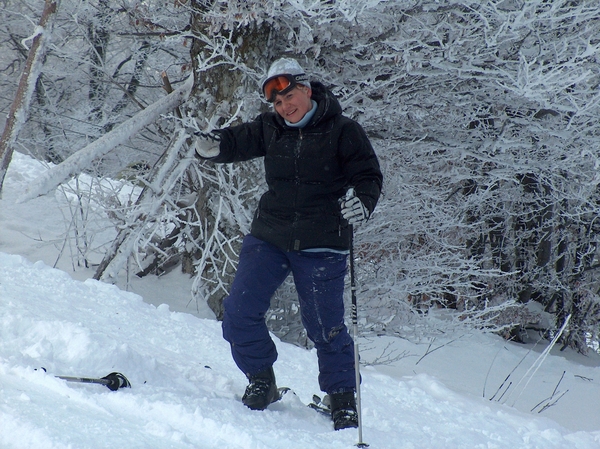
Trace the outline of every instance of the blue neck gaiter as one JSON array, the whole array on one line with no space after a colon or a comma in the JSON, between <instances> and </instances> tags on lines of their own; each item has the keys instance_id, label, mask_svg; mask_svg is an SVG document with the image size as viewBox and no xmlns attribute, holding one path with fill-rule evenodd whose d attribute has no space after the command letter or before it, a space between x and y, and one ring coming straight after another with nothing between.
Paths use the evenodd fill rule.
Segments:
<instances>
[{"instance_id":1,"label":"blue neck gaiter","mask_svg":"<svg viewBox=\"0 0 600 449\"><path fill-rule=\"evenodd\" d=\"M317 104L315 100L311 100L312 106L311 110L307 112L303 118L299 121L296 123L291 123L286 120L285 121L286 125L297 128L302 128L307 125L314 115L316 111L317 107Z\"/></svg>"}]
</instances>

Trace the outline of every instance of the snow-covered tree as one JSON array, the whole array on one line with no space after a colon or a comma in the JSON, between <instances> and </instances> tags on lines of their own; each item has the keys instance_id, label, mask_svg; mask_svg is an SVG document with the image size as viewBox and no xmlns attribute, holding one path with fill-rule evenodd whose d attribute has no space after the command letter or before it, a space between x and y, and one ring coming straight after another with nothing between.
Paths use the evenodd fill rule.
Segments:
<instances>
[{"instance_id":1,"label":"snow-covered tree","mask_svg":"<svg viewBox=\"0 0 600 449\"><path fill-rule=\"evenodd\" d=\"M29 120L20 139L20 150L56 163L61 162L74 152L165 95L162 74L166 73L176 87L189 73L189 50L182 35L189 21L189 16L173 5L161 2L113 1L100 0L84 2L65 0L60 5L52 38L37 86ZM30 36L41 12L39 2L5 0L1 14L0 36L3 48L1 59L4 65L0 81L7 97L27 55L24 38ZM127 146L121 147L96 163L100 175L115 174L131 163L145 163L151 166L163 152L173 130L153 126L134 136Z\"/></svg>"},{"instance_id":2,"label":"snow-covered tree","mask_svg":"<svg viewBox=\"0 0 600 449\"><path fill-rule=\"evenodd\" d=\"M182 35L189 23L189 14L176 5L159 2L142 3L135 1L108 2L103 0L84 2L65 0L58 10L51 42L36 86L27 121L22 128L16 149L50 162L60 163L125 122L132 116L165 97L165 80L170 80L177 89L189 75L189 49ZM131 133L112 148L69 170L69 174L84 171L99 179L106 177L134 180L149 171L166 149L173 134L173 122L161 121L148 125L136 133ZM68 215L72 253L78 264L98 263L93 253L103 242L93 236L106 232L95 218L90 196L96 196L114 219L117 227L124 226L123 216L127 215L128 205L119 199L115 187L98 182L86 189L76 188L72 191L79 199ZM0 11L0 38L2 43L0 81L4 94L0 101L11 100L9 92L14 91L27 54L23 46L31 34L41 12L38 2L5 0Z\"/></svg>"},{"instance_id":3,"label":"snow-covered tree","mask_svg":"<svg viewBox=\"0 0 600 449\"><path fill-rule=\"evenodd\" d=\"M211 127L235 115L244 120L260 109L256 85L271 60L282 55L296 56L312 76L325 81L339 94L347 113L361 122L373 139L384 166L386 178L384 196L370 224L357 232L362 302L370 309L368 325L379 331L397 332L412 314L411 307L426 308L434 304L459 308L458 319L496 328L531 324L541 319L530 299L555 316L558 327L570 313L574 316L566 342L584 350L586 334L598 332L598 287L594 280L596 237L594 226L597 203L597 145L599 8L593 1L513 1L459 2L446 1L390 2L232 2L204 7L200 13L205 27L199 37L204 51L193 55L201 65L225 67L242 77L233 93L214 102L222 107L218 120L209 114ZM248 42L265 44L248 55L242 51ZM484 311L503 303L501 314ZM219 190L231 188L230 179ZM231 89L231 79L223 83Z\"/></svg>"},{"instance_id":4,"label":"snow-covered tree","mask_svg":"<svg viewBox=\"0 0 600 449\"><path fill-rule=\"evenodd\" d=\"M145 216L144 226L136 227L131 249L143 274L179 257L197 274L194 293L198 301L209 301L218 315L218 302L227 292L242 234L247 232L255 201L263 190L260 161L228 166L213 166L195 161L188 147L193 133L248 120L269 106L260 99L258 85L271 61L283 55L297 58L312 78L321 80L338 94L346 114L358 120L366 129L381 160L385 178L383 197L368 225L357 229L355 238L362 328L381 333L415 333L438 306L453 310L443 327L468 324L509 332L522 326L540 326L551 334L571 316L562 342L585 352L587 339L597 339L600 319L597 274L598 147L600 7L595 0L513 0L457 1L447 0L227 1L179 1L169 4L180 16L166 16L178 23L184 16L191 26L180 38L189 40L194 78L193 95L180 114L167 121L181 130L171 136L167 154L143 181L161 207L151 209L143 202L119 217L121 230L131 216ZM283 331L294 326L286 317L295 312L289 284L277 293L273 319ZM96 115L100 98L114 110L122 95L95 95L81 106ZM150 2L136 5L147 9L148 23L162 23L164 10ZM136 73L134 61L150 64L153 53L145 60L132 56L128 81ZM102 52L96 51L95 66L101 66ZM117 73L119 62L103 73ZM541 322L542 316L551 317L550 326ZM94 26L97 31L106 25L100 20Z\"/></svg>"},{"instance_id":5,"label":"snow-covered tree","mask_svg":"<svg viewBox=\"0 0 600 449\"><path fill-rule=\"evenodd\" d=\"M52 33L52 27L58 4L59 3L46 0L39 24L34 33L29 39L32 41L17 88L0 141L0 192L1 194L4 179L21 129L25 122L35 87L39 80L40 69L45 58L47 45Z\"/></svg>"}]
</instances>

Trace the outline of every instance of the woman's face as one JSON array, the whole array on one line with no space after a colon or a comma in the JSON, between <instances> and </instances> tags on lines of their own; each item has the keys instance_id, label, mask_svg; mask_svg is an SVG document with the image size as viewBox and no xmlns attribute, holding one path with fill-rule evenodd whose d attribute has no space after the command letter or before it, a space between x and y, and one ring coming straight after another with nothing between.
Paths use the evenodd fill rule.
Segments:
<instances>
[{"instance_id":1,"label":"woman's face","mask_svg":"<svg viewBox=\"0 0 600 449\"><path fill-rule=\"evenodd\" d=\"M312 91L308 86L299 85L298 86L285 94L277 94L273 103L276 112L284 119L291 123L298 123L312 108L312 104L311 99Z\"/></svg>"}]
</instances>

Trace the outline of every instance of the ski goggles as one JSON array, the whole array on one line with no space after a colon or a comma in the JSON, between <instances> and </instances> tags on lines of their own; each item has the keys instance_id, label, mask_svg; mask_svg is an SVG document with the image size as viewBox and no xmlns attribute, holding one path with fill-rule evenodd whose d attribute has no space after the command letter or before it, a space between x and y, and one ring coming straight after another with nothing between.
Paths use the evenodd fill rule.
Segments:
<instances>
[{"instance_id":1,"label":"ski goggles","mask_svg":"<svg viewBox=\"0 0 600 449\"><path fill-rule=\"evenodd\" d=\"M279 75L269 79L263 84L263 92L265 96L266 101L270 102L274 102L276 95L280 94L281 95L286 94L298 85L298 83L295 76L286 74L282 75Z\"/></svg>"}]
</instances>

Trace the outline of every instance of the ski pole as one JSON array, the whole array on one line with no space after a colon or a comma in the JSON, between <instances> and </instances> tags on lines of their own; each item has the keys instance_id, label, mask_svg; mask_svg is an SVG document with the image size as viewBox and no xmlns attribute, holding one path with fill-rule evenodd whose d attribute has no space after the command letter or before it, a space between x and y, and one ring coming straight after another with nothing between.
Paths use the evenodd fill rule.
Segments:
<instances>
[{"instance_id":1,"label":"ski pole","mask_svg":"<svg viewBox=\"0 0 600 449\"><path fill-rule=\"evenodd\" d=\"M110 389L110 390L115 391L121 388L130 388L131 385L127 378L122 374L117 372L113 372L101 378L78 377L70 376L55 376L55 377L69 382L84 383L98 384L103 385ZM41 369L46 373L46 369L42 367Z\"/></svg>"},{"instance_id":2,"label":"ski pole","mask_svg":"<svg viewBox=\"0 0 600 449\"><path fill-rule=\"evenodd\" d=\"M108 375L101 378L72 377L70 376L56 376L56 377L69 382L88 383L104 385L111 390L115 391L121 388L130 388L131 385L127 378L121 373L113 372Z\"/></svg>"},{"instance_id":3,"label":"ski pole","mask_svg":"<svg viewBox=\"0 0 600 449\"><path fill-rule=\"evenodd\" d=\"M349 253L350 262L351 300L352 298L351 312L351 316L353 328L354 352L355 373L357 410L358 422L358 443L355 445L360 448L368 447L369 445L362 440L362 413L361 408L360 375L360 371L358 339L358 316L357 307L356 288L354 264L354 238L353 225L350 223L350 255Z\"/></svg>"}]
</instances>

